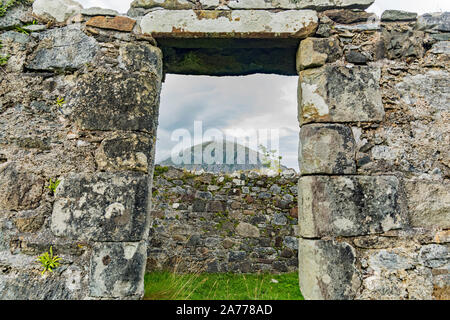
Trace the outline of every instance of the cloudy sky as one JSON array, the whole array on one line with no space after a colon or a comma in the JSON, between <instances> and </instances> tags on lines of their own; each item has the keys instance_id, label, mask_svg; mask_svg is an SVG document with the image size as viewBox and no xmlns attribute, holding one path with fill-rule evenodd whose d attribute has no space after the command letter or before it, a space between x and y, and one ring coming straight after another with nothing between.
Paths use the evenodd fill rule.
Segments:
<instances>
[{"instance_id":1,"label":"cloudy sky","mask_svg":"<svg viewBox=\"0 0 450 320\"><path fill-rule=\"evenodd\" d=\"M171 150L178 142L171 140L171 135L174 130L184 128L193 133L194 121L203 121L203 131L212 128L227 131L238 132L238 129L278 129L280 136L280 153L283 157L282 164L298 170L297 156L299 125L297 119L297 77L291 77L271 75L256 75L241 77L214 77L167 75L162 91L156 160L160 161L170 156ZM418 13L450 11L450 0L377 0L367 11L380 15L384 10L391 9L405 10ZM130 0L78 0L85 8L94 7L111 8L123 13L129 9Z\"/></svg>"}]
</instances>

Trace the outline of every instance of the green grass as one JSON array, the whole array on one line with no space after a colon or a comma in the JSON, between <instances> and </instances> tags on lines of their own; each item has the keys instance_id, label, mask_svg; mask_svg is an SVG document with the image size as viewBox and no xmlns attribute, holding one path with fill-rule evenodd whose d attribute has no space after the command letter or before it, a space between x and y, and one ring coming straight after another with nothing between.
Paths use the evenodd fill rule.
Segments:
<instances>
[{"instance_id":1,"label":"green grass","mask_svg":"<svg viewBox=\"0 0 450 320\"><path fill-rule=\"evenodd\" d=\"M298 273L293 273L277 275L265 274L216 274L201 273L197 274L179 274L167 272L152 272L145 275L145 299L150 300L303 300L298 284ZM278 280L278 283L274 283L272 279Z\"/></svg>"}]
</instances>

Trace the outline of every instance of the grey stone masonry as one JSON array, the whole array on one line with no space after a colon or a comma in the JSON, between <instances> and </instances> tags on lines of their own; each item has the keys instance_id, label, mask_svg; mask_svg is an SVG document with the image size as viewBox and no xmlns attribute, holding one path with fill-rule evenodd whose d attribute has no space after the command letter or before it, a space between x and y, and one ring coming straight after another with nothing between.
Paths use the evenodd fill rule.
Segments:
<instances>
[{"instance_id":1,"label":"grey stone masonry","mask_svg":"<svg viewBox=\"0 0 450 320\"><path fill-rule=\"evenodd\" d=\"M356 173L355 156L355 143L351 129L349 126L338 124L310 124L302 126L300 133L299 160L301 174L349 174Z\"/></svg>"},{"instance_id":2,"label":"grey stone masonry","mask_svg":"<svg viewBox=\"0 0 450 320\"><path fill-rule=\"evenodd\" d=\"M327 65L323 67L315 69L310 69L300 72L299 85L299 120L301 124L316 122L333 122L337 123L344 122L378 122L384 119L384 109L382 104L380 88L380 67Z\"/></svg>"},{"instance_id":3,"label":"grey stone masonry","mask_svg":"<svg viewBox=\"0 0 450 320\"><path fill-rule=\"evenodd\" d=\"M357 236L384 232L404 226L405 220L400 209L398 189L398 181L396 177L382 176L378 177L364 176L302 176L299 182L299 220L300 236L308 238L350 236Z\"/></svg>"},{"instance_id":4,"label":"grey stone masonry","mask_svg":"<svg viewBox=\"0 0 450 320\"><path fill-rule=\"evenodd\" d=\"M335 8L364 9L368 8L375 0L347 0L343 1L331 0L302 0L298 1L288 0L232 0L228 1L216 0L198 0L194 1L182 0L134 0L131 4L131 8L141 8L145 9L158 8L162 8L170 10L191 9L218 9L216 10L225 9L264 9L268 10L273 9L304 9L323 10Z\"/></svg>"},{"instance_id":5,"label":"grey stone masonry","mask_svg":"<svg viewBox=\"0 0 450 320\"><path fill-rule=\"evenodd\" d=\"M122 242L120 243L99 243L95 245L91 259L90 276L90 296L97 298L140 298L144 292L144 278L146 258L147 255L145 242Z\"/></svg>"},{"instance_id":6,"label":"grey stone masonry","mask_svg":"<svg viewBox=\"0 0 450 320\"><path fill-rule=\"evenodd\" d=\"M323 66L326 63L332 63L341 58L343 54L341 46L338 37L322 38L314 38L310 37L301 41L297 54L297 71L299 72L305 69Z\"/></svg>"},{"instance_id":7,"label":"grey stone masonry","mask_svg":"<svg viewBox=\"0 0 450 320\"><path fill-rule=\"evenodd\" d=\"M300 239L299 244L299 282L303 296L308 300L345 300L354 299L361 284L360 274L356 267L356 252L348 243L331 240L314 240Z\"/></svg>"},{"instance_id":8,"label":"grey stone masonry","mask_svg":"<svg viewBox=\"0 0 450 320\"><path fill-rule=\"evenodd\" d=\"M71 174L63 179L57 191L51 222L51 228L54 234L58 236L87 241L136 241L143 240L146 236L148 220L147 216L148 200L148 180L146 175L122 172L120 173Z\"/></svg>"},{"instance_id":9,"label":"grey stone masonry","mask_svg":"<svg viewBox=\"0 0 450 320\"><path fill-rule=\"evenodd\" d=\"M155 38L164 37L185 37L189 38L193 37L198 37L213 36L217 38L258 38L262 37L287 38L304 38L313 34L317 28L318 22L317 12L310 10L283 10L274 12L266 10L232 10L222 11L200 10L157 10L151 11L142 18L140 25L142 32L152 34ZM283 24L278 22L283 20Z\"/></svg>"},{"instance_id":10,"label":"grey stone masonry","mask_svg":"<svg viewBox=\"0 0 450 320\"><path fill-rule=\"evenodd\" d=\"M59 29L52 29L39 34L40 43L34 54L30 58L27 68L33 70L60 70L60 71L77 69L90 62L95 56L99 50L98 42L94 39L88 36L76 27L70 26Z\"/></svg>"},{"instance_id":11,"label":"grey stone masonry","mask_svg":"<svg viewBox=\"0 0 450 320\"><path fill-rule=\"evenodd\" d=\"M163 270L253 273L278 273L299 271L301 290L306 299L450 299L450 200L449 191L450 12L417 15L409 12L387 11L379 22L365 10L374 0L135 0L127 15L99 8L85 9L74 0L9 1L0 11L0 243L0 299L142 299L144 271ZM232 175L198 174L154 166L161 85L165 73L194 75L239 76L257 73L299 76L298 105L300 127L300 189L297 174L288 170L275 177L241 172ZM47 274L37 258L51 248L62 264Z\"/></svg>"}]
</instances>

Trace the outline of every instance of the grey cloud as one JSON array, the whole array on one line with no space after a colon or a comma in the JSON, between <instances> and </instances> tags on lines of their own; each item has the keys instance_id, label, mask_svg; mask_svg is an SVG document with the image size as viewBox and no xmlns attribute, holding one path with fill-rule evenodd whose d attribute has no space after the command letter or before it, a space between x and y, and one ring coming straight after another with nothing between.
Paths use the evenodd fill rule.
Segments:
<instances>
[{"instance_id":1,"label":"grey cloud","mask_svg":"<svg viewBox=\"0 0 450 320\"><path fill-rule=\"evenodd\" d=\"M209 127L224 130L233 128L254 129L279 128L281 133L280 142L280 151L283 157L283 163L288 166L297 168L298 128L296 96L297 92L297 77L287 77L271 75L257 75L242 77L209 77L168 75L164 84L161 99L157 150L157 162L170 156L170 149L178 143L170 141L172 131L181 128L188 129L193 135L193 124L194 120L203 121L203 130L206 131Z\"/></svg>"}]
</instances>

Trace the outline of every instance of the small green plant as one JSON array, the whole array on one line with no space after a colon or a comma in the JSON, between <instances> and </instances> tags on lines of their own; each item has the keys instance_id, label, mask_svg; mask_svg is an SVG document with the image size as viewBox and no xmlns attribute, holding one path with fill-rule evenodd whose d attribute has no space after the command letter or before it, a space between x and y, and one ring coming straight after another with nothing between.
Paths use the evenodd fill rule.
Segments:
<instances>
[{"instance_id":1,"label":"small green plant","mask_svg":"<svg viewBox=\"0 0 450 320\"><path fill-rule=\"evenodd\" d=\"M2 66L6 65L10 57L9 55L3 56L5 55L0 55L0 66ZM2 41L0 41L0 50L3 46L2 45Z\"/></svg>"},{"instance_id":2,"label":"small green plant","mask_svg":"<svg viewBox=\"0 0 450 320\"><path fill-rule=\"evenodd\" d=\"M3 56L0 55L0 66L2 66L6 65L10 57L9 55Z\"/></svg>"},{"instance_id":3,"label":"small green plant","mask_svg":"<svg viewBox=\"0 0 450 320\"><path fill-rule=\"evenodd\" d=\"M29 35L29 32L23 28L19 26L18 26L14 29L20 33L27 35Z\"/></svg>"},{"instance_id":4,"label":"small green plant","mask_svg":"<svg viewBox=\"0 0 450 320\"><path fill-rule=\"evenodd\" d=\"M53 269L57 269L60 265L59 261L62 259L55 255L53 255L52 246L50 246L49 252L45 252L45 253L38 257L38 262L40 262L42 267L43 267L43 270L41 274L44 275L46 271L50 272L53 272Z\"/></svg>"},{"instance_id":5,"label":"small green plant","mask_svg":"<svg viewBox=\"0 0 450 320\"><path fill-rule=\"evenodd\" d=\"M163 174L169 171L169 168L168 167L160 166L156 165L158 166L155 166L154 171L154 175L155 177Z\"/></svg>"},{"instance_id":6,"label":"small green plant","mask_svg":"<svg viewBox=\"0 0 450 320\"><path fill-rule=\"evenodd\" d=\"M56 105L59 107L61 107L66 103L64 98L58 97L56 101Z\"/></svg>"},{"instance_id":7,"label":"small green plant","mask_svg":"<svg viewBox=\"0 0 450 320\"><path fill-rule=\"evenodd\" d=\"M28 0L0 0L0 17L5 16L7 11L11 8L21 3L27 3L31 2Z\"/></svg>"},{"instance_id":8,"label":"small green plant","mask_svg":"<svg viewBox=\"0 0 450 320\"><path fill-rule=\"evenodd\" d=\"M262 160L262 165L267 168L269 168L278 172L279 173L281 173L281 163L282 157L280 156L276 157L277 151L278 150L269 150L263 145L259 145L259 149L262 154L263 159Z\"/></svg>"},{"instance_id":9,"label":"small green plant","mask_svg":"<svg viewBox=\"0 0 450 320\"><path fill-rule=\"evenodd\" d=\"M52 180L50 177L49 183L50 184L46 187L51 190L53 194L54 194L57 188L60 183L60 180L52 181Z\"/></svg>"}]
</instances>

